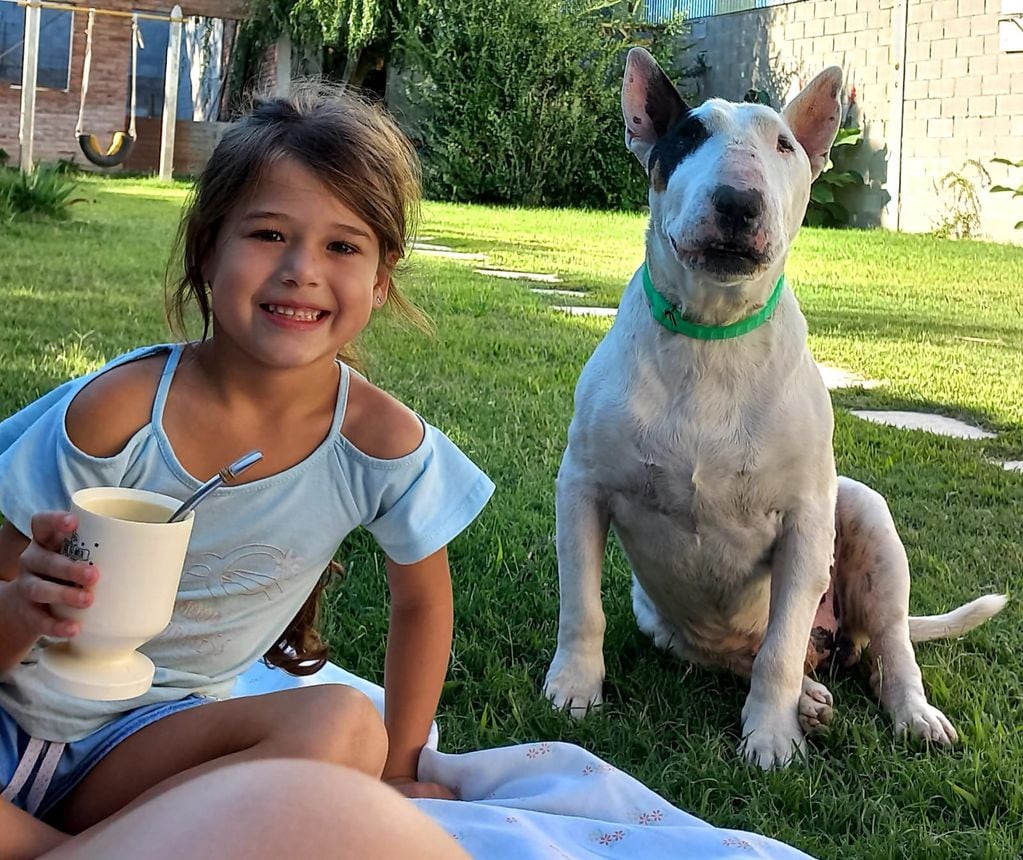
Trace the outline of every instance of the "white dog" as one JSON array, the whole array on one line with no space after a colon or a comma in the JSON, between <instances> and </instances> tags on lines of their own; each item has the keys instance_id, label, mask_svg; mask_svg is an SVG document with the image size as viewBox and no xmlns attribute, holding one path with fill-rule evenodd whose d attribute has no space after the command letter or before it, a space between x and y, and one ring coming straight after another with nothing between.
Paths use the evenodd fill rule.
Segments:
<instances>
[{"instance_id":1,"label":"white dog","mask_svg":"<svg viewBox=\"0 0 1023 860\"><path fill-rule=\"evenodd\" d=\"M848 663L869 640L873 687L898 730L944 745L957 739L951 724L926 698L911 641L961 634L1001 610L1004 596L986 596L941 617L908 618L910 579L906 555L883 497L860 483L836 476L832 446L833 414L828 392L806 346L806 322L783 276L787 253L805 215L812 180L824 169L840 120L841 69L825 69L779 114L767 106L711 100L691 110L647 51L636 48L629 53L622 96L627 145L648 171L650 183L646 260L623 295L615 324L584 367L575 391L575 412L557 482L557 546L561 601L557 650L544 689L556 705L580 713L600 701L604 673L601 568L609 527L614 529L633 568L633 607L640 629L684 660L731 669L751 679L742 715L742 747L747 758L766 768L786 765L804 746L804 734L830 721L832 700L827 689L805 674L826 657Z\"/></svg>"}]
</instances>

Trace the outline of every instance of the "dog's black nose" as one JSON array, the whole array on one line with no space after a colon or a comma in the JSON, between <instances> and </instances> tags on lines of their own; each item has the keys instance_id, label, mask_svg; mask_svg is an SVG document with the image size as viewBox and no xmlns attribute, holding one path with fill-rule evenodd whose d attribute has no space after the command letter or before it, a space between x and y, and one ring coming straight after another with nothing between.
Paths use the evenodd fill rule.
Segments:
<instances>
[{"instance_id":1,"label":"dog's black nose","mask_svg":"<svg viewBox=\"0 0 1023 860\"><path fill-rule=\"evenodd\" d=\"M712 203L717 213L718 225L728 234L741 234L750 230L754 221L763 213L764 201L761 191L753 189L738 189L729 185L719 185L712 194Z\"/></svg>"}]
</instances>

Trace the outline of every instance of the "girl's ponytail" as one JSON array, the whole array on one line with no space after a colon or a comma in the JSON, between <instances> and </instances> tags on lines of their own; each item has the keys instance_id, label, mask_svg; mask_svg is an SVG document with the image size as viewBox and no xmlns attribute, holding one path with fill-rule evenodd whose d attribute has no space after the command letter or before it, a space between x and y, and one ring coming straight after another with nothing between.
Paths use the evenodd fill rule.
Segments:
<instances>
[{"instance_id":1,"label":"girl's ponytail","mask_svg":"<svg viewBox=\"0 0 1023 860\"><path fill-rule=\"evenodd\" d=\"M319 581L296 615L273 646L265 654L263 659L266 664L297 676L311 675L320 670L327 662L329 655L329 646L321 638L318 628L318 617L323 594L335 576L343 573L343 567L333 560L321 576Z\"/></svg>"}]
</instances>

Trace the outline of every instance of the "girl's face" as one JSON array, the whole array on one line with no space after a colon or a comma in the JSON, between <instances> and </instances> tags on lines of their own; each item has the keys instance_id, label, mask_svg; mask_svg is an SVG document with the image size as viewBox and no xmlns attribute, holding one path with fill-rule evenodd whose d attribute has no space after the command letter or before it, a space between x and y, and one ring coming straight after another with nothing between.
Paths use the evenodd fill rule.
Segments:
<instances>
[{"instance_id":1,"label":"girl's face","mask_svg":"<svg viewBox=\"0 0 1023 860\"><path fill-rule=\"evenodd\" d=\"M315 174L293 159L283 158L267 170L257 189L232 212L221 229L216 249L204 268L205 279L211 284L214 340L220 346L230 345L255 362L273 368L294 368L333 360L337 352L366 326L373 310L386 300L390 270L381 256L379 242L370 226L334 196Z\"/></svg>"}]
</instances>

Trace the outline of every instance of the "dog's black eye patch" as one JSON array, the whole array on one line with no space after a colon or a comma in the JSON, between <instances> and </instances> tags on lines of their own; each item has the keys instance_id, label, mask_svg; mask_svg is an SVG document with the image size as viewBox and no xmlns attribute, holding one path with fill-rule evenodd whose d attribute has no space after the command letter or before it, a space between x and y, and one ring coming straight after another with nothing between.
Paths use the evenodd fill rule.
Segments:
<instances>
[{"instance_id":1,"label":"dog's black eye patch","mask_svg":"<svg viewBox=\"0 0 1023 860\"><path fill-rule=\"evenodd\" d=\"M677 123L655 144L651 152L649 164L649 171L652 184L657 191L663 191L671 175L679 164L698 149L710 137L710 133L700 118L689 112Z\"/></svg>"}]
</instances>

